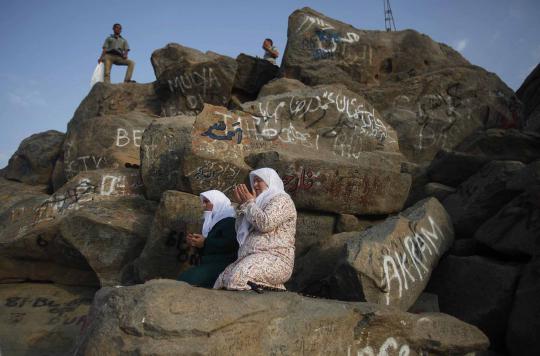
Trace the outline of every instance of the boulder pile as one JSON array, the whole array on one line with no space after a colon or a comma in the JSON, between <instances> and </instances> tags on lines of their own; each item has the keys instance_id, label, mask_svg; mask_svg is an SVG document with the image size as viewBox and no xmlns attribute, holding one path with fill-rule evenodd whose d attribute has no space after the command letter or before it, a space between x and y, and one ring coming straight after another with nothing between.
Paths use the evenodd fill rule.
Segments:
<instances>
[{"instance_id":1,"label":"boulder pile","mask_svg":"<svg viewBox=\"0 0 540 356\"><path fill-rule=\"evenodd\" d=\"M540 197L539 68L535 69L515 95L496 75L472 64L450 47L413 30L390 32L360 30L305 7L289 15L288 39L281 66L241 53L236 59L171 43L151 55L156 81L148 84L96 84L74 113L65 133L49 131L25 138L0 176L0 353L34 355L67 353L81 355L257 354L462 355L485 351L511 355L540 354L537 315L539 311ZM184 237L201 229L202 213L198 193L215 188L230 196L234 185L246 182L249 171L263 166L276 169L298 210L295 269L286 292L232 292L201 289L174 280L189 267L193 254Z\"/></svg>"}]
</instances>

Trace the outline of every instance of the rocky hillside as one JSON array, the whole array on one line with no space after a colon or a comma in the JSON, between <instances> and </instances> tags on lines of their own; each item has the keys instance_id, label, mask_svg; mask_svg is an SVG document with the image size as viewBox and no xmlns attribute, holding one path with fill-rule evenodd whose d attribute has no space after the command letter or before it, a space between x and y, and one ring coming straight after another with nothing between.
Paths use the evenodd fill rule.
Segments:
<instances>
[{"instance_id":1,"label":"rocky hillside","mask_svg":"<svg viewBox=\"0 0 540 356\"><path fill-rule=\"evenodd\" d=\"M0 174L0 353L7 355L75 354L80 355L260 354L457 355L476 353L495 355L540 355L538 325L540 282L540 137L538 118L540 73L537 67L515 95L496 75L472 64L451 48L413 30L390 32L360 30L305 7L289 15L288 40L281 67L241 53L236 59L171 43L153 52L151 59L157 81L146 84L96 84L74 113L65 134L50 130L25 139ZM230 194L232 185L245 182L250 169L272 166L280 175L298 210L295 270L286 292L233 292L199 289L174 280L188 267L192 252L185 242L186 233L201 230L202 214L198 193L215 188Z\"/></svg>"}]
</instances>

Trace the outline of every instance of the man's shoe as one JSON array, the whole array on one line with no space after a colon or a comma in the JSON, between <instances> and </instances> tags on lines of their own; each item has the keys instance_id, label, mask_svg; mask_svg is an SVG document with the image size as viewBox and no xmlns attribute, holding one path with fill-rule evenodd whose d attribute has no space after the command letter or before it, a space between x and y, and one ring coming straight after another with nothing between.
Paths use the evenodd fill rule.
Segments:
<instances>
[{"instance_id":1,"label":"man's shoe","mask_svg":"<svg viewBox=\"0 0 540 356\"><path fill-rule=\"evenodd\" d=\"M136 81L132 80L127 80L129 81L124 81L124 83L136 83Z\"/></svg>"}]
</instances>

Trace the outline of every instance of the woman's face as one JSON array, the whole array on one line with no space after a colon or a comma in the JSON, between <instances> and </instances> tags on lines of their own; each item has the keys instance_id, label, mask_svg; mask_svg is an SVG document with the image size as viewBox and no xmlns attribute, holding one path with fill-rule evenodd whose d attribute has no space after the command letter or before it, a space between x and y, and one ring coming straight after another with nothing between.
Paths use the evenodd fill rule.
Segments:
<instances>
[{"instance_id":1,"label":"woman's face","mask_svg":"<svg viewBox=\"0 0 540 356\"><path fill-rule=\"evenodd\" d=\"M261 177L255 176L253 180L253 188L255 192L256 196L258 196L263 192L268 189L268 185L260 178Z\"/></svg>"},{"instance_id":2,"label":"woman's face","mask_svg":"<svg viewBox=\"0 0 540 356\"><path fill-rule=\"evenodd\" d=\"M203 197L202 202L203 209L206 211L212 211L213 207L213 205L207 198Z\"/></svg>"}]
</instances>

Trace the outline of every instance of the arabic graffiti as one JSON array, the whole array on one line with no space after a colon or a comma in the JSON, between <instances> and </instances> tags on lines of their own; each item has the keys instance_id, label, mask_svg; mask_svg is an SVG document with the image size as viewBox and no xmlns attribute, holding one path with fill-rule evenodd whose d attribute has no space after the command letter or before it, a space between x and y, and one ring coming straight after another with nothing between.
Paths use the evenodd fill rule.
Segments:
<instances>
[{"instance_id":1,"label":"arabic graffiti","mask_svg":"<svg viewBox=\"0 0 540 356\"><path fill-rule=\"evenodd\" d=\"M315 184L320 176L319 172L315 173L310 169L308 169L301 167L300 171L292 174L288 174L284 175L282 179L286 190L290 193L293 193L300 190L310 190Z\"/></svg>"},{"instance_id":2,"label":"arabic graffiti","mask_svg":"<svg viewBox=\"0 0 540 356\"><path fill-rule=\"evenodd\" d=\"M241 144L243 136L243 132L241 127L238 127L241 125L240 121L233 123L232 125L236 130L232 131L227 130L227 126L224 121L218 121L218 122L210 126L205 132L201 133L201 136L206 136L213 139L218 140L226 140L231 141L235 135L237 137L236 142L237 144ZM227 133L221 135L214 133L214 129L216 131L222 131Z\"/></svg>"}]
</instances>

